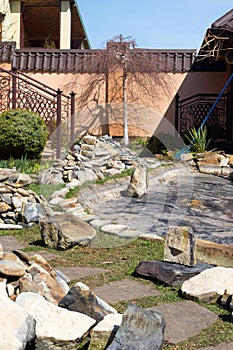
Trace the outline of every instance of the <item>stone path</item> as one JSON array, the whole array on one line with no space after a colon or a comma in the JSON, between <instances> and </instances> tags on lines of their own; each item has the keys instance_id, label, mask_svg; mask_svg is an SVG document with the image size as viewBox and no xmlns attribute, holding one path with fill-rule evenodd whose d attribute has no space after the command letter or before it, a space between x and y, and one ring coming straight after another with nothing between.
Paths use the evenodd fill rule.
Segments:
<instances>
[{"instance_id":1,"label":"stone path","mask_svg":"<svg viewBox=\"0 0 233 350\"><path fill-rule=\"evenodd\" d=\"M0 236L0 244L4 247L4 251L10 251L20 249L18 250L25 248L23 245L21 245L19 241L14 237L9 235L4 235L6 236Z\"/></svg>"},{"instance_id":2,"label":"stone path","mask_svg":"<svg viewBox=\"0 0 233 350\"><path fill-rule=\"evenodd\" d=\"M156 296L162 294L154 288L142 282L132 280L128 279L123 280L111 282L102 286L94 288L94 291L97 295L107 302L112 304L116 303L120 301L131 300L154 295Z\"/></svg>"},{"instance_id":3,"label":"stone path","mask_svg":"<svg viewBox=\"0 0 233 350\"><path fill-rule=\"evenodd\" d=\"M156 310L162 313L166 321L166 325L164 337L164 340L169 343L176 344L185 340L190 337L196 335L206 328L218 320L217 315L203 307L191 301L184 301L182 302L176 302L150 308L151 309Z\"/></svg>"},{"instance_id":4,"label":"stone path","mask_svg":"<svg viewBox=\"0 0 233 350\"><path fill-rule=\"evenodd\" d=\"M60 271L65 275L72 281L73 280L79 280L79 279L91 276L98 274L107 273L108 271L108 270L100 268L82 267L78 266L72 267L59 267L59 266L54 268L55 270L59 270Z\"/></svg>"},{"instance_id":5,"label":"stone path","mask_svg":"<svg viewBox=\"0 0 233 350\"><path fill-rule=\"evenodd\" d=\"M212 312L201 306L191 301L183 301L181 302L171 303L151 308L157 310L163 314L166 320L165 341L175 345L184 340L197 334L217 320L217 316ZM130 301L147 296L154 296L162 294L155 288L140 281L131 279L125 279L123 280L111 282L95 288L94 291L97 295L108 303L113 304L119 301ZM77 266L75 267L56 267L62 272L71 280L75 280L101 273L108 273L107 269L84 267ZM24 248L17 240L16 238L9 235L5 236L0 236L0 242L3 246L5 250L11 251L15 249L20 249ZM233 347L233 343L223 343L213 347L200 348L199 350L231 350ZM49 260L54 260L59 256L43 250L35 252L42 255ZM33 252L29 252L29 254L33 254Z\"/></svg>"}]
</instances>

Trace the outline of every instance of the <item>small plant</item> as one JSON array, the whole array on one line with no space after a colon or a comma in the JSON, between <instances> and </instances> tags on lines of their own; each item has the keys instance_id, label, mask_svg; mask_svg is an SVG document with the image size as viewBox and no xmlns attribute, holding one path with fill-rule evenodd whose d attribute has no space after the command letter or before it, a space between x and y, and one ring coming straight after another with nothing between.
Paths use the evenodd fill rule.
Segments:
<instances>
[{"instance_id":1,"label":"small plant","mask_svg":"<svg viewBox=\"0 0 233 350\"><path fill-rule=\"evenodd\" d=\"M39 115L31 111L19 109L14 109L3 112L0 116L0 149L1 159L7 159L11 158L18 159L22 158L33 159L39 159L46 143L48 134L45 122Z\"/></svg>"},{"instance_id":2,"label":"small plant","mask_svg":"<svg viewBox=\"0 0 233 350\"><path fill-rule=\"evenodd\" d=\"M11 157L7 160L0 160L0 168L3 168L14 169L20 172L21 173L31 174L35 174L39 173L39 171L49 168L49 162L45 163L46 164L41 164L34 160L30 160L25 157L22 156L20 159L15 159L12 157Z\"/></svg>"},{"instance_id":3,"label":"small plant","mask_svg":"<svg viewBox=\"0 0 233 350\"><path fill-rule=\"evenodd\" d=\"M205 127L200 127L197 131L195 127L194 127L187 132L189 133L185 135L185 137L188 141L190 145L189 146L192 153L203 153L207 151L208 147L209 144L211 140L209 139L208 141L207 136L207 128Z\"/></svg>"}]
</instances>

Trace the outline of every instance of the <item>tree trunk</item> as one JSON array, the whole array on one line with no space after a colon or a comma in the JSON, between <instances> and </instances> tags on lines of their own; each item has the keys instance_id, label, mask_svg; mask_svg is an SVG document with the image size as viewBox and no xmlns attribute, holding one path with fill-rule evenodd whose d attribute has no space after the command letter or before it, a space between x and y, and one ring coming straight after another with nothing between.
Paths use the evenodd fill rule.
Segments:
<instances>
[{"instance_id":1,"label":"tree trunk","mask_svg":"<svg viewBox=\"0 0 233 350\"><path fill-rule=\"evenodd\" d=\"M123 75L123 112L124 130L124 145L128 145L129 144L128 129L128 124L127 107L127 94L126 81L127 77L125 73Z\"/></svg>"}]
</instances>

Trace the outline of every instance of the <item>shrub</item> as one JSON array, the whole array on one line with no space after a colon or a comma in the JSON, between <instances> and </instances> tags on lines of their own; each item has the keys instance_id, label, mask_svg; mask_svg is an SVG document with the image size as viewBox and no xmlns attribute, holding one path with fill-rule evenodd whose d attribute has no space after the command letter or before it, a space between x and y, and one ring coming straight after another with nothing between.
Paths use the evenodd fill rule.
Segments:
<instances>
[{"instance_id":1,"label":"shrub","mask_svg":"<svg viewBox=\"0 0 233 350\"><path fill-rule=\"evenodd\" d=\"M46 143L47 139L47 132L46 125L43 119L37 114L33 112L26 110L17 109L13 109L3 112L0 116L0 157L3 159L8 159L12 157L16 159L24 157L28 159L39 159Z\"/></svg>"},{"instance_id":2,"label":"shrub","mask_svg":"<svg viewBox=\"0 0 233 350\"><path fill-rule=\"evenodd\" d=\"M189 146L192 153L203 153L207 151L210 140L207 139L207 129L204 127L200 127L197 131L194 126L193 128L188 131L188 134L185 135L186 138L190 144Z\"/></svg>"}]
</instances>

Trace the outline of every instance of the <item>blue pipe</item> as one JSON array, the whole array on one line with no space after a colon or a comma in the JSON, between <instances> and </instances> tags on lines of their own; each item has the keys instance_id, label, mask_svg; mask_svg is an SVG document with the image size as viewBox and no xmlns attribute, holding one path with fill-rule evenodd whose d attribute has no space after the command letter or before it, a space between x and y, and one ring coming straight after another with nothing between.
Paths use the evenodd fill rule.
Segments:
<instances>
[{"instance_id":1,"label":"blue pipe","mask_svg":"<svg viewBox=\"0 0 233 350\"><path fill-rule=\"evenodd\" d=\"M216 100L209 111L207 115L203 121L200 127L199 128L199 129L203 127L207 121L210 115L215 107L222 96L227 87L231 81L233 77L233 73L232 72L231 76L230 76L222 90L218 96Z\"/></svg>"},{"instance_id":2,"label":"blue pipe","mask_svg":"<svg viewBox=\"0 0 233 350\"><path fill-rule=\"evenodd\" d=\"M218 96L216 100L209 111L198 130L199 131L206 123L208 119L218 102L222 96L227 87L231 81L233 77L233 72L230 77L228 79L226 83ZM189 146L182 149L173 157L176 159L178 159L179 158L181 154L188 153L190 152L190 148L193 142L193 139Z\"/></svg>"}]
</instances>

